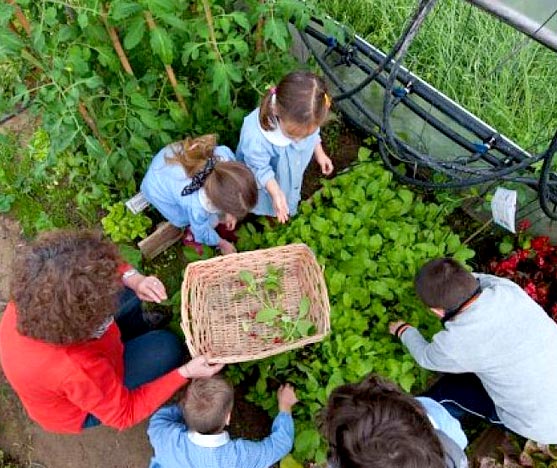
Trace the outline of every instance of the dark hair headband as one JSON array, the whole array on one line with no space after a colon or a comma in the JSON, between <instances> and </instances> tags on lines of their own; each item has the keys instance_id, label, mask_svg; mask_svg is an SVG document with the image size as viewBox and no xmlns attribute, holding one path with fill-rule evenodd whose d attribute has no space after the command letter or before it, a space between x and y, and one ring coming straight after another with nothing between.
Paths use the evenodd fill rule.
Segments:
<instances>
[{"instance_id":1,"label":"dark hair headband","mask_svg":"<svg viewBox=\"0 0 557 468\"><path fill-rule=\"evenodd\" d=\"M204 184L207 178L214 168L216 163L216 158L212 157L209 157L203 169L195 174L192 178L191 182L182 189L181 196L186 196L191 194L199 190Z\"/></svg>"},{"instance_id":2,"label":"dark hair headband","mask_svg":"<svg viewBox=\"0 0 557 468\"><path fill-rule=\"evenodd\" d=\"M478 280L477 282L477 286L475 290L464 300L460 302L457 306L450 308L446 310L444 315L441 319L442 324L445 324L449 320L456 316L467 303L482 292L482 288Z\"/></svg>"}]
</instances>

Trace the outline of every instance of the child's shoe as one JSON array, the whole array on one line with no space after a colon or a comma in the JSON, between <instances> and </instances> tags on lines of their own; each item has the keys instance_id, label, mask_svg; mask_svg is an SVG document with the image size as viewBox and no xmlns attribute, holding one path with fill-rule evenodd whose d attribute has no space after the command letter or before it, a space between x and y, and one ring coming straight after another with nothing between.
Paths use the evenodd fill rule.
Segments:
<instances>
[{"instance_id":1,"label":"child's shoe","mask_svg":"<svg viewBox=\"0 0 557 468\"><path fill-rule=\"evenodd\" d=\"M195 241L193 234L190 229L191 228L187 227L184 232L182 239L182 242L184 246L192 247L200 257L203 253L203 246L202 244Z\"/></svg>"}]
</instances>

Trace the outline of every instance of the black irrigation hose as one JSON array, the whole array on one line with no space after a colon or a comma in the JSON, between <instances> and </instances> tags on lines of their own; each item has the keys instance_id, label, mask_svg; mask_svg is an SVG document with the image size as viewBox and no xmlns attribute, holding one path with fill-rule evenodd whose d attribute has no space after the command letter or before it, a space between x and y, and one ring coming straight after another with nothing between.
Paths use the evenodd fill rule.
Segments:
<instances>
[{"instance_id":1,"label":"black irrigation hose","mask_svg":"<svg viewBox=\"0 0 557 468\"><path fill-rule=\"evenodd\" d=\"M500 180L519 182L538 190L540 207L549 218L557 220L557 176L551 171L552 162L557 154L557 131L546 151L533 157L504 138L420 80L401 68L401 63L416 33L434 4L435 0L429 2L421 0L412 20L389 54L372 57L370 47L363 53L377 63L377 68L373 69L354 54L354 49L361 51L365 49L358 40L348 48L332 43L320 32L310 27L306 28L307 33L324 44L328 44L328 49L321 58L304 33L300 32L302 39L328 77L341 92L335 99L335 103L347 99L361 113L380 128L379 132L363 122L356 122L346 109L341 108L351 121L378 137L379 153L386 166L403 182L431 189L462 188ZM401 103L426 123L472 154L449 161L438 160L413 148L396 136L391 125L392 111ZM338 64L356 65L369 75L349 92L333 72L325 59L334 50L342 57ZM381 120L367 109L356 95L374 80L385 89ZM407 95L412 92L468 131L482 139L484 147L470 141L430 113ZM392 160L400 161L410 165L432 169L449 178L449 182L431 182L400 174ZM532 164L544 159L539 179L517 175L518 171L533 171ZM471 167L467 165L482 159L493 169ZM488 152L494 149L506 158L502 160ZM394 88L396 80L405 88L402 93ZM382 75L383 71L390 72L387 79ZM548 205L553 203L553 209Z\"/></svg>"},{"instance_id":2,"label":"black irrigation hose","mask_svg":"<svg viewBox=\"0 0 557 468\"><path fill-rule=\"evenodd\" d=\"M462 127L475 135L483 142L493 141L490 145L490 149L495 149L511 160L520 161L530 157L528 153L509 143L492 129L473 118L469 113L447 99L417 77L404 70L399 70L397 80L407 87L409 82L412 94L416 95L445 115L449 116ZM323 57L313 48L307 39L306 34L324 44L329 44L329 37L309 26L301 33L302 39L312 53L327 76L343 92L345 87L335 75L329 65L324 59L334 49L342 58L340 63L354 64L367 74L374 73L373 69L354 54L352 50L357 50L376 63L382 63L384 57L358 40L348 49L337 44L329 47ZM461 137L455 139L453 130L446 131L431 118L430 125L442 133L468 151L475 151L477 142L469 142L463 146ZM375 125L381 127L381 120L373 114L369 113L361 103L356 94L350 98L350 102ZM372 128L361 121L356 121L351 118L355 125L379 137ZM383 76L378 76L376 82L385 88L387 78ZM408 105L409 98L405 97L402 102L408 107L414 104ZM422 114L427 114L427 110L420 106ZM490 164L501 165L491 158ZM390 72L391 63L384 68ZM348 61L343 57L350 53ZM484 159L490 159L487 155ZM474 146L473 150L469 146Z\"/></svg>"},{"instance_id":3,"label":"black irrigation hose","mask_svg":"<svg viewBox=\"0 0 557 468\"><path fill-rule=\"evenodd\" d=\"M413 16L409 22L405 30L391 51L378 66L373 73L369 75L359 84L350 90L342 93L333 98L334 101L339 102L354 95L363 89L374 80L393 59L412 41L424 20L435 4L437 0L421 0Z\"/></svg>"},{"instance_id":4,"label":"black irrigation hose","mask_svg":"<svg viewBox=\"0 0 557 468\"><path fill-rule=\"evenodd\" d=\"M553 188L549 186L551 177L555 175L551 173L552 164L557 154L557 130L547 150L543 153L544 159L539 180L539 193L540 205L544 213L551 219L557 219L556 206L557 208L557 194L555 189L551 190ZM553 202L553 209L550 209L548 201Z\"/></svg>"}]
</instances>

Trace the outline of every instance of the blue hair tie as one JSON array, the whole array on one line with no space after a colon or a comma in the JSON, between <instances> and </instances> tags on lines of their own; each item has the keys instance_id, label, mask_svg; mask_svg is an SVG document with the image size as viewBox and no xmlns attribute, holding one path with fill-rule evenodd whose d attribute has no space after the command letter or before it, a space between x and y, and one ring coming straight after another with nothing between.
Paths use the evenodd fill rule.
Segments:
<instances>
[{"instance_id":1,"label":"blue hair tie","mask_svg":"<svg viewBox=\"0 0 557 468\"><path fill-rule=\"evenodd\" d=\"M181 196L186 196L191 194L199 190L204 184L207 178L214 168L217 160L213 157L209 157L203 169L195 174L192 178L191 182L182 189Z\"/></svg>"}]
</instances>

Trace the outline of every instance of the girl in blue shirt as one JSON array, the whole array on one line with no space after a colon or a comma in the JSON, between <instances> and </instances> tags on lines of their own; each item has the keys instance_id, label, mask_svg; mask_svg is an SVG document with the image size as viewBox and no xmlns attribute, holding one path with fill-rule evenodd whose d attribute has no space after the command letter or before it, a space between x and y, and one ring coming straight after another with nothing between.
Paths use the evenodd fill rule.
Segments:
<instances>
[{"instance_id":1,"label":"girl in blue shirt","mask_svg":"<svg viewBox=\"0 0 557 468\"><path fill-rule=\"evenodd\" d=\"M328 176L333 170L333 164L322 148L319 129L327 117L331 104L324 80L311 72L303 71L296 71L285 76L276 87L271 88L264 97L260 107L256 109L244 119L237 151L238 160L244 161L255 175L258 187L258 202L252 212L259 215L274 216L283 224L296 213L301 196L301 187L304 173L313 155L323 174Z\"/></svg>"},{"instance_id":2,"label":"girl in blue shirt","mask_svg":"<svg viewBox=\"0 0 557 468\"><path fill-rule=\"evenodd\" d=\"M233 152L227 146L216 146L216 135L206 135L193 139L189 138L166 146L154 157L141 185L141 191L146 199L173 225L180 228L189 226L196 242L218 247L225 254L236 252L234 245L219 236L215 229L220 221L224 222L228 230L234 230L237 220L242 218L255 206L257 199L257 189L254 175L245 164L235 161Z\"/></svg>"}]
</instances>

